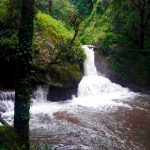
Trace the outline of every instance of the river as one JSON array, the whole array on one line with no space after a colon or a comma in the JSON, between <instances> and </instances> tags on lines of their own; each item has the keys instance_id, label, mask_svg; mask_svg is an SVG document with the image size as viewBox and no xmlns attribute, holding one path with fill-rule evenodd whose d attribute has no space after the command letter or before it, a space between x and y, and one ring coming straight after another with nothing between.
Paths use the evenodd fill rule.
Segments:
<instances>
[{"instance_id":1,"label":"river","mask_svg":"<svg viewBox=\"0 0 150 150\"><path fill-rule=\"evenodd\" d=\"M64 102L53 102L47 101L46 95L48 91L48 87L38 86L37 90L34 94L36 98L32 98L32 105L30 111L31 115L30 124L30 131L31 149L35 149L35 147L41 147L41 149L51 148L57 150L150 150L150 96L132 92L130 89L121 86L117 84L113 83L107 78L103 77L99 71L98 73L94 63L94 52L92 46L83 45L87 58L84 63L84 76L79 84L78 89L78 97L73 96L71 100L68 100ZM7 110L2 116L5 120L11 124L13 124L13 102L11 98L14 93L8 92L9 93L4 92L2 97L4 97L3 103Z\"/></svg>"}]
</instances>

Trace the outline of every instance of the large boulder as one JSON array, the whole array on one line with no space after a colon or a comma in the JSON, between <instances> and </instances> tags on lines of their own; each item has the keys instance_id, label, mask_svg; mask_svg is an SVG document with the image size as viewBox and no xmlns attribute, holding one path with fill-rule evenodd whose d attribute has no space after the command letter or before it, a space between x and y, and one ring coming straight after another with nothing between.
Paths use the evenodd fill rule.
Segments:
<instances>
[{"instance_id":1,"label":"large boulder","mask_svg":"<svg viewBox=\"0 0 150 150\"><path fill-rule=\"evenodd\" d=\"M72 99L73 94L74 95L77 95L77 87L75 86L70 88L66 88L58 87L51 86L49 90L48 99L51 101L63 101Z\"/></svg>"}]
</instances>

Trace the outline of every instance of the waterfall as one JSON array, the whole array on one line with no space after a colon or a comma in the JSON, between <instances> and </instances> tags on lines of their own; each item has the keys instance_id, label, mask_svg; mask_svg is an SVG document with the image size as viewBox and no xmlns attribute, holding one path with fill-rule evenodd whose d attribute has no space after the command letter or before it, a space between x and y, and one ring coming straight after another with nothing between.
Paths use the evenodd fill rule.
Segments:
<instances>
[{"instance_id":1,"label":"waterfall","mask_svg":"<svg viewBox=\"0 0 150 150\"><path fill-rule=\"evenodd\" d=\"M85 52L86 56L86 60L84 62L84 76L97 75L97 70L94 62L95 58L93 48L91 47L90 49L88 46L84 45L83 48Z\"/></svg>"},{"instance_id":2,"label":"waterfall","mask_svg":"<svg viewBox=\"0 0 150 150\"><path fill-rule=\"evenodd\" d=\"M14 100L15 98L15 92L6 92L0 91L0 100Z\"/></svg>"},{"instance_id":3,"label":"waterfall","mask_svg":"<svg viewBox=\"0 0 150 150\"><path fill-rule=\"evenodd\" d=\"M100 73L97 73L97 70L94 63L94 52L92 46L83 46L83 48L86 54L86 59L84 63L84 75L78 86L78 96L66 101L67 102L51 102L47 100L48 93L49 91L49 87L44 85L38 85L36 89L33 91L32 98L32 102L30 110L31 117L30 124L30 128L35 129L33 128L40 127L38 128L48 125L47 122L45 125L43 121L42 121L44 117L48 118L52 117L53 113L61 111L69 111L72 113L78 112L79 109L83 109L87 110L88 107L92 107L93 111L95 109L101 109L104 111L110 109L110 110L120 106L126 107L130 106L124 103L125 101L135 97L136 95L135 93L131 92L128 88L124 88L121 86L117 84L113 83L107 78L103 77ZM0 92L0 113L2 113L2 117L10 124L12 125L13 124L14 108L14 98L15 92Z\"/></svg>"},{"instance_id":4,"label":"waterfall","mask_svg":"<svg viewBox=\"0 0 150 150\"><path fill-rule=\"evenodd\" d=\"M14 108L15 92L8 92L0 91L0 112L4 112L13 111L14 109ZM31 100L32 101L32 105L35 105L40 104L47 101L47 97L49 88L47 85L38 85L34 91L33 92Z\"/></svg>"},{"instance_id":5,"label":"waterfall","mask_svg":"<svg viewBox=\"0 0 150 150\"><path fill-rule=\"evenodd\" d=\"M47 98L49 90L49 86L45 85L39 85L35 88L37 89L33 92L32 96L32 100L34 104L37 104L42 103L47 101Z\"/></svg>"},{"instance_id":6,"label":"waterfall","mask_svg":"<svg viewBox=\"0 0 150 150\"><path fill-rule=\"evenodd\" d=\"M13 101L14 103L15 96L15 92L14 91L12 92L6 92L0 91L0 112L4 112L13 110L14 108Z\"/></svg>"},{"instance_id":7,"label":"waterfall","mask_svg":"<svg viewBox=\"0 0 150 150\"><path fill-rule=\"evenodd\" d=\"M89 107L96 107L105 104L112 104L112 100L119 100L134 97L136 94L132 92L127 88L125 88L115 83L112 83L108 78L104 77L99 73L97 73L97 70L94 61L95 61L94 56L94 51L92 47L93 46L84 45L83 48L87 57L84 63L84 75L81 81L78 86L78 97L73 97L72 100L66 102L66 103L67 104L63 106L70 105L81 105ZM53 111L54 109L55 111L58 107L59 103L55 103L49 102L47 100L47 96L49 91L49 87L47 86L39 85L34 91L32 95L32 105L31 109L32 113L42 111L49 111L50 107L54 107ZM14 107L14 104L15 92L0 92L0 112L4 112L13 111ZM43 109L40 108L43 107Z\"/></svg>"},{"instance_id":8,"label":"waterfall","mask_svg":"<svg viewBox=\"0 0 150 150\"><path fill-rule=\"evenodd\" d=\"M92 46L84 45L83 48L87 57L84 63L84 76L79 84L78 89L78 97L96 96L99 96L99 100L101 98L105 99L109 98L114 99L122 98L130 96L130 95L134 93L129 91L131 90L127 89L129 88L124 88L121 86L117 84L113 83L107 78L102 76L101 73L98 75L96 67L94 63L94 51Z\"/></svg>"},{"instance_id":9,"label":"waterfall","mask_svg":"<svg viewBox=\"0 0 150 150\"><path fill-rule=\"evenodd\" d=\"M52 149L64 150L79 149L87 149L85 150L96 149L145 149L143 143L145 144L143 136L146 135L146 142L147 140L148 132L149 108L149 97L142 100L143 99L134 97L139 95L132 92L127 88L125 88L115 83L112 83L109 79L102 76L101 73L97 73L97 70L94 63L94 52L92 46L88 46L84 45L83 48L87 57L84 63L84 75L78 86L78 96L64 102L53 102L47 101L47 96L49 91L49 87L44 85L38 85L33 92L32 97L32 104L30 110L30 123L29 121L31 143L32 147L36 149L37 145L40 149L48 148L50 142L50 148L52 145ZM13 125L14 113L14 104L15 92L0 92L0 113L2 118L11 125ZM138 127L134 130L135 126L138 122ZM143 127L143 119L145 124ZM131 136L134 135L134 138Z\"/></svg>"}]
</instances>

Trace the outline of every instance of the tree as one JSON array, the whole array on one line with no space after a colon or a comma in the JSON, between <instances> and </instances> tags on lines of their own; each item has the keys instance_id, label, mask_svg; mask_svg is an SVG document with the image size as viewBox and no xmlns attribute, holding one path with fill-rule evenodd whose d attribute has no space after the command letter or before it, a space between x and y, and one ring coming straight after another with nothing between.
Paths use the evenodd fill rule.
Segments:
<instances>
[{"instance_id":1,"label":"tree","mask_svg":"<svg viewBox=\"0 0 150 150\"><path fill-rule=\"evenodd\" d=\"M77 12L75 12L71 14L70 17L69 21L68 22L73 29L74 30L74 34L72 40L71 41L71 45L73 43L77 36L79 32L80 25L83 20L83 16Z\"/></svg>"},{"instance_id":2,"label":"tree","mask_svg":"<svg viewBox=\"0 0 150 150\"><path fill-rule=\"evenodd\" d=\"M69 2L75 5L77 10L81 15L82 13L82 16L89 16L91 13L93 9L94 5L96 1L97 0L69 0Z\"/></svg>"},{"instance_id":3,"label":"tree","mask_svg":"<svg viewBox=\"0 0 150 150\"><path fill-rule=\"evenodd\" d=\"M132 46L137 49L141 50L145 49L145 46L146 36L148 36L148 32L150 28L149 29L150 23L150 0L126 0L122 1L118 0L114 0L112 1L111 14L112 18L113 30L115 33L119 34L129 40L132 41ZM126 42L125 44L127 45Z\"/></svg>"},{"instance_id":4,"label":"tree","mask_svg":"<svg viewBox=\"0 0 150 150\"><path fill-rule=\"evenodd\" d=\"M139 32L139 47L142 51L144 48L144 43L146 30L149 24L150 18L150 0L134 0L133 3L133 8L137 11L139 18L139 30L138 28Z\"/></svg>"},{"instance_id":5,"label":"tree","mask_svg":"<svg viewBox=\"0 0 150 150\"><path fill-rule=\"evenodd\" d=\"M52 10L53 1L51 0L43 0L45 1L41 0L35 0L34 4L35 2L35 6L36 10L41 11L47 13L49 13L51 16Z\"/></svg>"},{"instance_id":6,"label":"tree","mask_svg":"<svg viewBox=\"0 0 150 150\"><path fill-rule=\"evenodd\" d=\"M30 146L29 141L29 111L30 107L31 87L31 82L32 62L32 47L33 31L33 27L34 11L33 6L34 8L34 0L22 0L21 17L21 23L19 31L19 47L16 53L16 76L17 74L16 82L16 86L15 91L16 89L15 98L15 106L14 123L14 127L18 136L22 139L20 143L20 145L24 145L26 148L28 150Z\"/></svg>"},{"instance_id":7,"label":"tree","mask_svg":"<svg viewBox=\"0 0 150 150\"><path fill-rule=\"evenodd\" d=\"M49 5L49 13L51 16L52 12L52 0L50 0L48 1Z\"/></svg>"}]
</instances>

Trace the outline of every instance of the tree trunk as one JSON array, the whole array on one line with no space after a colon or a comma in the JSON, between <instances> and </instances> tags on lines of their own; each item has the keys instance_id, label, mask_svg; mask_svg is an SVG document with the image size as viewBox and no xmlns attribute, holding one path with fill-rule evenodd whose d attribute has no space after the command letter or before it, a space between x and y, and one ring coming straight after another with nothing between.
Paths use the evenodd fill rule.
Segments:
<instances>
[{"instance_id":1,"label":"tree trunk","mask_svg":"<svg viewBox=\"0 0 150 150\"><path fill-rule=\"evenodd\" d=\"M143 29L141 29L140 34L140 50L144 50L144 37L145 35Z\"/></svg>"},{"instance_id":2,"label":"tree trunk","mask_svg":"<svg viewBox=\"0 0 150 150\"><path fill-rule=\"evenodd\" d=\"M48 1L49 5L49 14L52 15L52 0L50 0Z\"/></svg>"},{"instance_id":3,"label":"tree trunk","mask_svg":"<svg viewBox=\"0 0 150 150\"><path fill-rule=\"evenodd\" d=\"M144 10L143 8L140 12L140 37L139 46L140 50L144 50L144 38L145 34L144 31L145 33L144 22Z\"/></svg>"},{"instance_id":4,"label":"tree trunk","mask_svg":"<svg viewBox=\"0 0 150 150\"><path fill-rule=\"evenodd\" d=\"M34 11L33 7L34 3L34 0L22 0L21 22L21 25L19 31L19 48L16 55L16 76L17 74L16 85L15 103L14 126L16 132L21 139L20 146L24 145L25 146L27 150L29 150L30 146L29 141L29 111L30 107L31 87L31 83L32 55L32 49L33 29Z\"/></svg>"},{"instance_id":5,"label":"tree trunk","mask_svg":"<svg viewBox=\"0 0 150 150\"><path fill-rule=\"evenodd\" d=\"M77 29L76 31L75 29L74 35L71 41L71 43L72 45L75 40L78 34L79 29Z\"/></svg>"}]
</instances>

